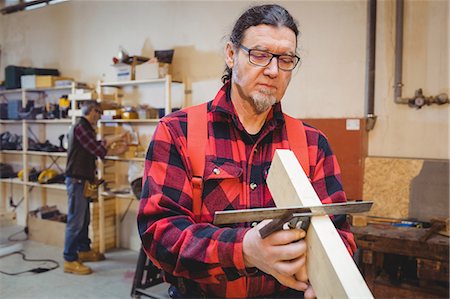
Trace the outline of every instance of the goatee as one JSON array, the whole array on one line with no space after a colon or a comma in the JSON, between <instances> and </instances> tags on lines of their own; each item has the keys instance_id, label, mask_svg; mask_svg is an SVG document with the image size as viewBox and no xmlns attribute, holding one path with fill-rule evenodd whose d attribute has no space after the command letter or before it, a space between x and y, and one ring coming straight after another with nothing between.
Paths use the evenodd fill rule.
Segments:
<instances>
[{"instance_id":1,"label":"goatee","mask_svg":"<svg viewBox=\"0 0 450 299\"><path fill-rule=\"evenodd\" d=\"M277 102L275 97L270 90L262 89L260 89L260 90L251 94L250 96L253 102L253 105L257 114L260 114L266 111Z\"/></svg>"}]
</instances>

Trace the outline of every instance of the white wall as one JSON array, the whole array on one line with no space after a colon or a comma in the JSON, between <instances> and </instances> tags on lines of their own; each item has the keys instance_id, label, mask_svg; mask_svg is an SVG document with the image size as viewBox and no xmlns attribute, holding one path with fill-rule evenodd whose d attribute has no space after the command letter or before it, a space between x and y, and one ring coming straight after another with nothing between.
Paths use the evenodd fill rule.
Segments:
<instances>
[{"instance_id":1,"label":"white wall","mask_svg":"<svg viewBox=\"0 0 450 299\"><path fill-rule=\"evenodd\" d=\"M375 156L382 156L449 159L449 125L450 113L449 105L439 106L427 106L417 110L404 105L394 104L394 58L395 36L395 1L381 1L379 5L378 14L376 60L376 97L375 111L378 116L378 120L374 130L369 135L369 154ZM403 80L404 86L402 90L403 97L412 98L417 89L422 88L426 96L436 95L442 93L449 93L449 1L405 1L404 45L403 68Z\"/></svg>"},{"instance_id":2,"label":"white wall","mask_svg":"<svg viewBox=\"0 0 450 299\"><path fill-rule=\"evenodd\" d=\"M111 58L117 54L119 45L124 46L131 55L152 56L155 49L175 48L174 73L176 78L188 80L187 88L192 90L192 103L204 102L214 96L224 67L222 48L235 20L252 1L70 1L43 9L1 16L0 38L2 51L1 68L11 64L41 67L56 67L65 75L93 83L110 72ZM365 102L366 18L367 12L366 1L280 1L299 20L301 32L299 47L303 62L294 77L283 103L285 110L297 117L319 118L324 117L364 117ZM376 85L376 99L375 108L378 120L374 130L370 134L369 155L428 158L449 158L449 106L432 106L417 110L393 103L395 1L378 1ZM415 89L422 88L427 96L449 91L448 61L449 11L448 1L407 1L405 6L404 97L413 97Z\"/></svg>"},{"instance_id":3,"label":"white wall","mask_svg":"<svg viewBox=\"0 0 450 299\"><path fill-rule=\"evenodd\" d=\"M224 65L222 51L225 39L236 19L252 1L71 1L42 9L0 16L1 69L8 65L15 65L58 68L64 76L71 76L81 81L95 83L111 71L112 56L117 55L120 44L132 55L153 56L153 50L175 48L174 77L186 81L188 89L192 89L192 102L197 103L211 99L216 93ZM303 62L300 68L296 71L283 103L285 110L294 116L312 118L331 118L364 117L365 101L367 6L364 0L346 1L279 1L299 20L301 33L299 49ZM378 22L377 27L375 111L378 118L375 128L369 135L369 154L375 156L431 158L449 159L449 105L424 107L419 111L393 102L395 28L395 1L378 1ZM427 96L449 92L449 2L444 0L426 1L405 0L405 14L403 96L412 97L416 89L422 88ZM4 79L4 73L0 71L0 78Z\"/></svg>"}]
</instances>

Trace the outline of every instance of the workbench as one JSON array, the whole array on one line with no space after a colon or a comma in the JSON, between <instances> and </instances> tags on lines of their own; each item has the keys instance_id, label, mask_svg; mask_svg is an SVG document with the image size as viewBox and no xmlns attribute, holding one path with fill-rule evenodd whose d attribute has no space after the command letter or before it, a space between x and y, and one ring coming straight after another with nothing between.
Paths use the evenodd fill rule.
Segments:
<instances>
[{"instance_id":1,"label":"workbench","mask_svg":"<svg viewBox=\"0 0 450 299\"><path fill-rule=\"evenodd\" d=\"M363 227L352 227L358 248L356 258L360 269L369 287L376 298L449 298L449 237L436 234L432 235L426 242L418 240L426 233L426 229L413 227L398 227L387 224L369 224Z\"/></svg>"}]
</instances>

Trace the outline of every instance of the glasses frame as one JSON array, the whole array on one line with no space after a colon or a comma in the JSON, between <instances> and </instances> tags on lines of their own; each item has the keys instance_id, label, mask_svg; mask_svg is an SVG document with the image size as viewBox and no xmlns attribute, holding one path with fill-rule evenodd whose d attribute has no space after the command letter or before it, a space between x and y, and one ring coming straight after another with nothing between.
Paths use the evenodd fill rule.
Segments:
<instances>
[{"instance_id":1,"label":"glasses frame","mask_svg":"<svg viewBox=\"0 0 450 299\"><path fill-rule=\"evenodd\" d=\"M273 58L277 58L277 66L280 70L287 71L293 71L302 59L297 55L277 54L272 53L267 51L256 49L250 49L241 44L238 46L243 50L248 53L249 62L255 66L266 67L270 64ZM271 55L272 56L269 60L267 64L263 65L257 64L251 61L251 52L253 51L257 51L266 53ZM281 57L282 56L286 56L293 57L297 58L297 61L292 69L289 69L281 68L279 64L279 57Z\"/></svg>"}]
</instances>

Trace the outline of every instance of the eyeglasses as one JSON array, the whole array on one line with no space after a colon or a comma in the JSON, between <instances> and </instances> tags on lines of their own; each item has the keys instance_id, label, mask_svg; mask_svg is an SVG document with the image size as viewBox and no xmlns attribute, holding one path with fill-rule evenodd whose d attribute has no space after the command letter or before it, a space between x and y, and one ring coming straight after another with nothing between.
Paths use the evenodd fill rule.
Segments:
<instances>
[{"instance_id":1,"label":"eyeglasses","mask_svg":"<svg viewBox=\"0 0 450 299\"><path fill-rule=\"evenodd\" d=\"M240 44L240 48L247 52L249 57L249 62L257 66L265 67L269 65L273 58L277 58L277 64L279 69L286 71L292 71L296 67L300 60L301 59L297 55L275 54L266 51L255 49L250 49Z\"/></svg>"}]
</instances>

